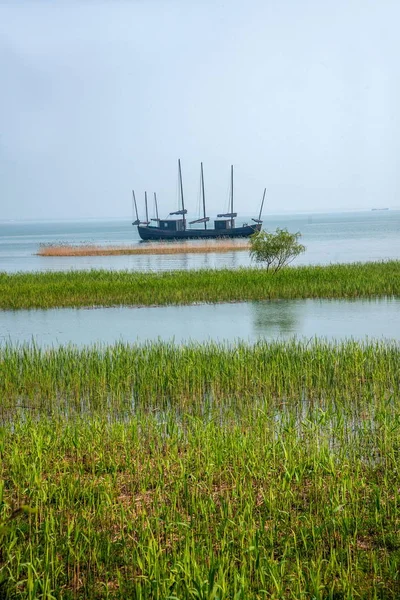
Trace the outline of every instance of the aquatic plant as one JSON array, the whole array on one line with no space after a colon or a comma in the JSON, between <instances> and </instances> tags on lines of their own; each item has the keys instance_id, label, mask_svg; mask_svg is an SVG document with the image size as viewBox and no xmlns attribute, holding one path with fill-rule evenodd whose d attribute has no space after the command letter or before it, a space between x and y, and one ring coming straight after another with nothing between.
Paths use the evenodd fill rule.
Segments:
<instances>
[{"instance_id":1,"label":"aquatic plant","mask_svg":"<svg viewBox=\"0 0 400 600\"><path fill-rule=\"evenodd\" d=\"M305 267L288 267L275 274L261 268L243 268L235 270L216 270L178 271L158 273L96 270L86 271L19 273L14 274L0 273L0 309L11 309L98 306L191 304L201 302L224 302L281 298L349 298L395 296L400 295L400 261Z\"/></svg>"},{"instance_id":2,"label":"aquatic plant","mask_svg":"<svg viewBox=\"0 0 400 600\"><path fill-rule=\"evenodd\" d=\"M38 255L46 257L65 256L103 256L126 255L145 255L186 254L223 253L235 251L242 251L250 249L248 240L230 240L222 238L220 240L206 241L197 241L157 243L152 243L118 246L106 245L97 245L85 244L81 245L65 244L41 244L39 248Z\"/></svg>"},{"instance_id":3,"label":"aquatic plant","mask_svg":"<svg viewBox=\"0 0 400 600\"><path fill-rule=\"evenodd\" d=\"M242 343L227 345L215 343L180 345L164 342L135 345L120 343L110 346L41 348L30 345L15 346L11 345L0 346L0 415L14 414L17 408L45 414L92 414L97 411L120 415L142 410L164 409L167 405L178 411L202 412L206 403L230 403L241 406L258 398L268 398L271 403L298 402L300 398L321 401L325 399L355 402L361 399L371 399L377 384L394 398L398 398L400 375L400 347L396 344L370 343L365 345L351 341L335 344L317 340L307 343L294 340L290 342L259 342L253 345Z\"/></svg>"},{"instance_id":4,"label":"aquatic plant","mask_svg":"<svg viewBox=\"0 0 400 600\"><path fill-rule=\"evenodd\" d=\"M41 350L33 347L7 347L0 350L0 383L4 417L0 432L0 522L4 522L16 506L29 505L35 512L15 514L0 542L0 592L4 598L130 598L144 599L319 598L398 598L400 557L400 472L398 467L400 443L400 347L395 345L349 343L337 345L318 342L229 347L216 345L179 347L168 344L149 344L135 348L121 345L105 348Z\"/></svg>"}]
</instances>

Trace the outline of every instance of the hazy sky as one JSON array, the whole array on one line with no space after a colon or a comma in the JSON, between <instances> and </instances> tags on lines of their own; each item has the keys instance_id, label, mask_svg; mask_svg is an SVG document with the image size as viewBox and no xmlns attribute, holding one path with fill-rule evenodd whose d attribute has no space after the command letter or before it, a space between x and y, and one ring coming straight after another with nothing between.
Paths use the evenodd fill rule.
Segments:
<instances>
[{"instance_id":1,"label":"hazy sky","mask_svg":"<svg viewBox=\"0 0 400 600\"><path fill-rule=\"evenodd\" d=\"M214 0L48 1L0 1L0 219L41 218L119 217L131 215L131 188L142 204L144 190L157 192L162 216L177 207L177 158L182 160L185 196L190 213L198 213L200 160L204 163L207 200L210 214L227 208L230 164L235 164L235 195L237 211L256 215L263 190L267 186L266 212L342 209L400 206L400 72L399 0L274 0L218 2Z\"/></svg>"}]
</instances>

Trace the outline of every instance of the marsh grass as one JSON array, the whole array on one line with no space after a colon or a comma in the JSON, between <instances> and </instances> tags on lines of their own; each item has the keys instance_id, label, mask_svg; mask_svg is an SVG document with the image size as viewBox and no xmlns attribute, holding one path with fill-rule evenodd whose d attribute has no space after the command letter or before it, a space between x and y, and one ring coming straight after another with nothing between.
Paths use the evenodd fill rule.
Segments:
<instances>
[{"instance_id":1,"label":"marsh grass","mask_svg":"<svg viewBox=\"0 0 400 600\"><path fill-rule=\"evenodd\" d=\"M260 268L243 268L236 270L219 270L177 271L163 273L117 272L103 270L58 272L18 273L14 274L0 273L0 309L108 306L119 306L123 305L138 306L192 304L202 302L212 303L283 298L358 298L392 296L400 296L400 260L374 263L303 267L288 267L274 274Z\"/></svg>"},{"instance_id":2,"label":"marsh grass","mask_svg":"<svg viewBox=\"0 0 400 600\"><path fill-rule=\"evenodd\" d=\"M207 241L156 243L137 244L133 246L102 246L86 244L82 245L56 244L47 244L41 245L37 254L44 257L81 256L102 256L125 255L153 255L207 253L223 253L235 251L242 251L249 250L249 242L245 240L236 240L220 239L222 240Z\"/></svg>"},{"instance_id":3,"label":"marsh grass","mask_svg":"<svg viewBox=\"0 0 400 600\"><path fill-rule=\"evenodd\" d=\"M0 393L3 400L0 409L14 411L18 406L49 413L64 411L78 413L108 412L112 415L143 409L169 408L201 415L207 403L214 403L221 408L229 401L241 406L267 396L273 402L298 402L304 397L307 401L339 398L353 403L359 399L374 397L376 387L387 390L387 396L397 397L400 368L400 353L398 344L344 342L336 345L316 340L307 344L299 341L227 345L215 343L180 345L164 342L133 345L121 343L111 346L42 348L28 345L0 347Z\"/></svg>"},{"instance_id":4,"label":"marsh grass","mask_svg":"<svg viewBox=\"0 0 400 600\"><path fill-rule=\"evenodd\" d=\"M4 598L124 598L151 599L314 598L318 599L399 598L400 551L400 349L398 345L345 343L338 345L316 341L232 346L155 344L79 349L73 347L43 350L30 346L0 348L0 387L4 420L0 432L0 522L5 522L17 507L27 505L35 512L21 513L12 521L0 540L0 589Z\"/></svg>"}]
</instances>

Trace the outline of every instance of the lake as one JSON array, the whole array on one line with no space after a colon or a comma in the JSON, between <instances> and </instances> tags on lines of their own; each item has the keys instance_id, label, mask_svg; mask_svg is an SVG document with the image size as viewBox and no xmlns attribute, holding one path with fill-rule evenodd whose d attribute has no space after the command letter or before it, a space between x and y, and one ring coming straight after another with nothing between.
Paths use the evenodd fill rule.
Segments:
<instances>
[{"instance_id":1,"label":"lake","mask_svg":"<svg viewBox=\"0 0 400 600\"><path fill-rule=\"evenodd\" d=\"M234 268L251 264L248 251L199 255L193 254L165 255L150 255L91 257L41 257L36 255L41 244L81 244L120 245L140 243L136 227L131 226L131 220L95 221L91 220L81 221L0 222L0 270L6 272L105 268L115 270L161 271L206 268ZM274 231L277 227L287 227L291 232L300 231L307 250L294 264L325 264L342 262L371 261L390 259L400 259L400 210L319 214L265 215L263 228ZM250 218L237 219L238 224Z\"/></svg>"},{"instance_id":2,"label":"lake","mask_svg":"<svg viewBox=\"0 0 400 600\"><path fill-rule=\"evenodd\" d=\"M63 309L16 311L0 311L0 344L34 342L41 346L57 346L69 343L81 346L97 343L140 342L155 340L173 340L178 343L194 341L199 342L207 341L232 342L241 340L252 343L260 339L288 339L294 337L310 339L316 336L340 340L351 338L360 340L371 339L400 340L400 299L348 300L326 300L306 299L236 303L228 304L139 308Z\"/></svg>"}]
</instances>

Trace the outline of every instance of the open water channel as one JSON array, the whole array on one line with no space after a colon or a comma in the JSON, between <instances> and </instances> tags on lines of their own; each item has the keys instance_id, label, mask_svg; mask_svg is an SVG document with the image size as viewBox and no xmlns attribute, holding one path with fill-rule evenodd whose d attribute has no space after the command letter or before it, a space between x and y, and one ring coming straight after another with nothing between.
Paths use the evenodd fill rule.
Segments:
<instances>
[{"instance_id":1,"label":"open water channel","mask_svg":"<svg viewBox=\"0 0 400 600\"><path fill-rule=\"evenodd\" d=\"M308 299L253 302L228 304L139 308L63 309L16 311L0 311L0 344L33 342L41 346L55 346L70 343L80 346L96 343L135 342L158 340L181 342L225 341L232 342L239 340L254 342L260 339L286 339L294 337L310 339L316 336L339 340L350 338L361 340L372 339L400 341L400 299L385 299L349 301L341 300L314 300Z\"/></svg>"}]
</instances>

